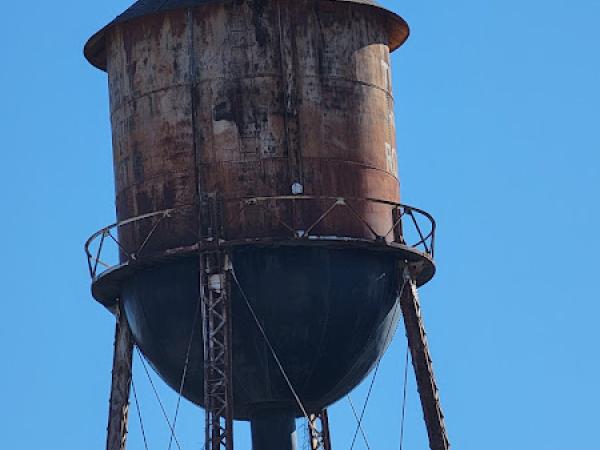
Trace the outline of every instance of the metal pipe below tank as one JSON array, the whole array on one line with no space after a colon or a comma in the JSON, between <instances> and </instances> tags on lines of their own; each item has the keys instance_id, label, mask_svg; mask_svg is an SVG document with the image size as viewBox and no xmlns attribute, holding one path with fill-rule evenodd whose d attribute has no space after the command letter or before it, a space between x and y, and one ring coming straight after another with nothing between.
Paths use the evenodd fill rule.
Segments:
<instances>
[{"instance_id":1,"label":"metal pipe below tank","mask_svg":"<svg viewBox=\"0 0 600 450\"><path fill-rule=\"evenodd\" d=\"M279 411L275 412L262 413L251 419L252 443L252 450L297 450L297 442L295 420L294 414Z\"/></svg>"}]
</instances>

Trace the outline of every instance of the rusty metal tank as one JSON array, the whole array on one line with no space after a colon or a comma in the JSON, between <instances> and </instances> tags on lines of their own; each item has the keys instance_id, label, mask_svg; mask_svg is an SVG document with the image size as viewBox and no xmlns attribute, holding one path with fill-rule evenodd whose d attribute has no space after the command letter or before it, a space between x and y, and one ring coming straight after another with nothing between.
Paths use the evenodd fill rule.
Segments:
<instances>
[{"instance_id":1,"label":"rusty metal tank","mask_svg":"<svg viewBox=\"0 0 600 450\"><path fill-rule=\"evenodd\" d=\"M220 199L219 239L231 249L232 261L245 292L233 291L234 409L237 419L256 419L281 412L292 417L301 413L241 301L242 294L252 301L309 411L317 411L345 395L367 375L390 341L399 314L395 306L398 290L397 273L399 261L422 261L423 255L405 246L395 212L400 200L391 84L390 55L408 37L408 27L400 17L369 0L140 0L90 39L84 50L89 62L108 73L118 220L129 224L118 229L122 266L94 280L93 295L108 307L117 297L123 302L136 342L161 376L176 389L179 385L198 292L198 236L213 233L201 224L208 194ZM202 342L194 344L184 396L202 405ZM433 276L433 265L428 262L421 283ZM167 210L158 220L137 220Z\"/></svg>"},{"instance_id":2,"label":"rusty metal tank","mask_svg":"<svg viewBox=\"0 0 600 450\"><path fill-rule=\"evenodd\" d=\"M218 192L226 199L261 196L281 196L299 192L308 195L365 198L399 201L389 53L405 40L409 30L402 19L368 1L305 0L301 1L145 1L140 1L96 35L87 44L84 52L91 63L108 72L118 220L181 205L199 204L198 192ZM239 205L230 202L224 209L229 238L278 235L266 218L239 216ZM314 200L301 211L291 211L288 203L273 205L279 214L296 221L298 229L311 224L325 206ZM361 237L368 233L362 226L334 215L321 224L324 234ZM168 249L191 240L188 228L197 229L192 211L180 230L171 230L153 243ZM373 219L375 229L382 231L391 227L391 218L375 205L362 203L355 206ZM142 237L130 236L136 243Z\"/></svg>"}]
</instances>

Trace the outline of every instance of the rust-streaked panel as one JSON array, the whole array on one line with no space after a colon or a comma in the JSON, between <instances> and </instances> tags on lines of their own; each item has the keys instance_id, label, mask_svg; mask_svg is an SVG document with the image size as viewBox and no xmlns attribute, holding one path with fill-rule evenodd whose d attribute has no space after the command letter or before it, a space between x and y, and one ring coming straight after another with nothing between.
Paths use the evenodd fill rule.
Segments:
<instances>
[{"instance_id":1,"label":"rust-streaked panel","mask_svg":"<svg viewBox=\"0 0 600 450\"><path fill-rule=\"evenodd\" d=\"M118 220L158 210L199 203L199 193L217 192L224 198L292 195L292 186L304 194L399 201L388 32L385 15L348 2L324 2L309 0L296 2L251 0L224 4L217 2L189 10L175 10L113 25L108 32L106 49L110 88ZM227 203L225 212L227 235L232 239L254 236L276 236L288 233L272 215L302 229L330 206L319 201L292 208L287 202L270 205L275 210L269 214L255 212L240 214L235 203ZM371 231L342 209L329 215L319 226L320 234L372 239ZM164 230L158 230L149 247L158 251L191 240L199 225L193 213ZM364 201L353 206L382 235L392 226L392 215ZM149 231L138 227L122 238L133 250Z\"/></svg>"}]
</instances>

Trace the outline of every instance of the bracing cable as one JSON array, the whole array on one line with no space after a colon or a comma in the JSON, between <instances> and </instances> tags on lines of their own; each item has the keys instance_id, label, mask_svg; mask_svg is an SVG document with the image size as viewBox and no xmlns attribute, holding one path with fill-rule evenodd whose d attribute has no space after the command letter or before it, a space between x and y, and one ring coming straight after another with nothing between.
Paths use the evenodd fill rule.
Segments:
<instances>
[{"instance_id":1,"label":"bracing cable","mask_svg":"<svg viewBox=\"0 0 600 450\"><path fill-rule=\"evenodd\" d=\"M378 358L375 368L363 407L360 416L357 421L357 426L353 438L350 450L353 450L358 434L359 430L362 428L362 424L368 403L370 399L373 389L376 378L382 361L383 355ZM404 292L407 283L405 279L398 294L398 299L400 299ZM389 327L386 334L385 342L387 342L389 338L391 333L392 327ZM399 302L396 302L394 306L399 308Z\"/></svg>"},{"instance_id":2,"label":"bracing cable","mask_svg":"<svg viewBox=\"0 0 600 450\"><path fill-rule=\"evenodd\" d=\"M200 312L201 301L201 297L199 295L192 325L192 328L188 344L184 366L178 394L178 398L170 435L168 450L171 450L174 437L175 430L177 422L183 391L185 384L189 363L193 340L195 333L197 323Z\"/></svg>"},{"instance_id":3,"label":"bracing cable","mask_svg":"<svg viewBox=\"0 0 600 450\"><path fill-rule=\"evenodd\" d=\"M182 450L181 446L175 434L175 431L169 419L164 406L157 389L153 381L146 363L145 358L137 346L136 345L136 350L150 384L161 409L163 416L169 428L173 435L174 440L178 449Z\"/></svg>"},{"instance_id":4,"label":"bracing cable","mask_svg":"<svg viewBox=\"0 0 600 450\"><path fill-rule=\"evenodd\" d=\"M380 366L381 359L379 359L376 366L367 394L360 416L357 420L357 426L353 438L351 445L350 450L353 450L358 435L359 429L362 429L362 424L368 403L373 390L374 385Z\"/></svg>"},{"instance_id":5,"label":"bracing cable","mask_svg":"<svg viewBox=\"0 0 600 450\"><path fill-rule=\"evenodd\" d=\"M366 434L361 423L360 423L359 419L354 403L351 397L348 393L347 398L350 404L353 414L355 418L359 424L360 431L366 446L368 450L370 450L370 446L367 439Z\"/></svg>"},{"instance_id":6,"label":"bracing cable","mask_svg":"<svg viewBox=\"0 0 600 450\"><path fill-rule=\"evenodd\" d=\"M241 295L258 328L285 381L313 432L319 434L310 420L308 413L289 378L265 330L238 279L235 270L232 265L231 271L232 277L239 289ZM360 417L357 417L357 425L350 450L353 450L359 430L362 431L366 446L370 449L364 430L362 430L362 424L368 403L371 396L376 378L383 358L379 356L375 369L361 413ZM398 295L398 299L402 296L406 285L406 279L403 283ZM391 331L391 326L387 331L385 341L388 341ZM394 305L398 308L398 302Z\"/></svg>"},{"instance_id":7,"label":"bracing cable","mask_svg":"<svg viewBox=\"0 0 600 450\"><path fill-rule=\"evenodd\" d=\"M407 389L408 373L408 369L409 357L410 349L407 342L406 356L405 359L404 377L403 392L402 408L401 421L400 445L399 450L403 450L404 435L405 427L406 402L407 398Z\"/></svg>"},{"instance_id":8,"label":"bracing cable","mask_svg":"<svg viewBox=\"0 0 600 450\"><path fill-rule=\"evenodd\" d=\"M140 405L139 402L135 386L134 380L132 378L131 384L132 388L132 392L133 394L136 407L137 415L139 420L141 431L142 436L144 444L145 450L149 450L147 439L145 432L145 428L143 422Z\"/></svg>"},{"instance_id":9,"label":"bracing cable","mask_svg":"<svg viewBox=\"0 0 600 450\"><path fill-rule=\"evenodd\" d=\"M317 432L309 417L308 413L289 378L270 340L267 335L263 326L258 317L238 279L233 267L232 265L231 273L233 279L238 287L241 294L256 324L258 329L262 336L280 371L282 375L304 416L308 421L310 426L314 432Z\"/></svg>"}]
</instances>

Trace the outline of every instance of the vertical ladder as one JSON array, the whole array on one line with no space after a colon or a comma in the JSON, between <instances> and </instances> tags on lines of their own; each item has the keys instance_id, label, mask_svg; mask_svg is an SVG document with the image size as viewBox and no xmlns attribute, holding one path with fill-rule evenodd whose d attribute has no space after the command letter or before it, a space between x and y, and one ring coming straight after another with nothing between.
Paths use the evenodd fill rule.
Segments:
<instances>
[{"instance_id":1,"label":"vertical ladder","mask_svg":"<svg viewBox=\"0 0 600 450\"><path fill-rule=\"evenodd\" d=\"M206 415L205 428L205 450L233 450L233 408L232 363L231 290L231 266L228 255L218 247L221 233L220 205L216 195L206 195L203 199L203 210L205 214L201 219L201 236L208 237L206 244L210 245L212 249L206 249L200 242L200 294L201 298L204 351L204 398Z\"/></svg>"},{"instance_id":2,"label":"vertical ladder","mask_svg":"<svg viewBox=\"0 0 600 450\"><path fill-rule=\"evenodd\" d=\"M416 282L408 264L402 266L401 283L404 286L400 300L405 326L419 393L423 410L431 450L450 450L450 444L448 439L438 390L434 375L427 337L422 316Z\"/></svg>"}]
</instances>

